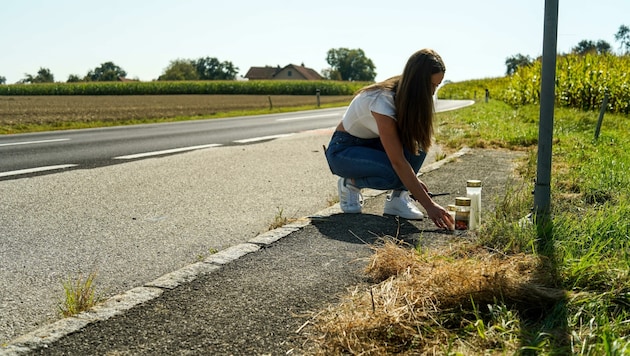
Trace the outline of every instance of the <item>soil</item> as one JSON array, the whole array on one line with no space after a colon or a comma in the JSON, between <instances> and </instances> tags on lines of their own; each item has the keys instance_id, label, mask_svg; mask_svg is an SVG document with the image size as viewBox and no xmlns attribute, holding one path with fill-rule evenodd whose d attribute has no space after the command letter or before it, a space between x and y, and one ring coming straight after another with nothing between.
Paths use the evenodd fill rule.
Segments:
<instances>
[{"instance_id":1,"label":"soil","mask_svg":"<svg viewBox=\"0 0 630 356\"><path fill-rule=\"evenodd\" d=\"M126 96L0 96L0 128L43 123L59 125L70 122L98 122L169 118L184 116L192 117L216 114L218 112L245 110L268 109L271 104L274 108L291 106L316 105L316 97L309 95L279 95L275 96L261 95L128 95ZM337 103L348 103L352 96L320 96L320 104Z\"/></svg>"}]
</instances>

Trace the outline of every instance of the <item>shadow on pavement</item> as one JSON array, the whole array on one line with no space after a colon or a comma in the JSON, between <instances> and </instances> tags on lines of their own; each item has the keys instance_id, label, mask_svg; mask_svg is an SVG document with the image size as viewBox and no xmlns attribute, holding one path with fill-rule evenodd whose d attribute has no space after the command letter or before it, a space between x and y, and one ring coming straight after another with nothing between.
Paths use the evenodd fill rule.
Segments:
<instances>
[{"instance_id":1,"label":"shadow on pavement","mask_svg":"<svg viewBox=\"0 0 630 356\"><path fill-rule=\"evenodd\" d=\"M429 226L427 221L411 221L392 216L384 216L366 213L361 214L336 214L324 217L320 217L312 218L311 224L325 237L331 239L349 243L366 244L373 244L386 237L394 238L414 245L424 238L436 236L450 235L452 234Z\"/></svg>"}]
</instances>

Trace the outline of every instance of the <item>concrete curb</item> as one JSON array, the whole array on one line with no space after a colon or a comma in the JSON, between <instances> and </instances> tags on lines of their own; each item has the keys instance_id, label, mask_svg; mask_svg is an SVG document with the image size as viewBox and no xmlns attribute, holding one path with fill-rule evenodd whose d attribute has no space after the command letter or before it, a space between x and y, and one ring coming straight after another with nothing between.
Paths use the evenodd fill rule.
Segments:
<instances>
[{"instance_id":1,"label":"concrete curb","mask_svg":"<svg viewBox=\"0 0 630 356\"><path fill-rule=\"evenodd\" d=\"M103 321L160 296L167 290L171 290L181 285L218 270L224 265L236 260L250 253L256 252L265 246L270 245L310 224L312 218L321 218L342 212L338 203L330 207L281 227L263 233L251 239L247 242L232 246L209 256L202 261L188 265L180 269L166 274L148 283L112 297L94 307L88 311L49 324L14 339L5 346L0 348L0 355L4 356L23 355L38 349L44 349L56 341L66 336L79 331L92 323ZM443 159L424 166L418 175L436 170L442 166L470 152L470 148L464 148ZM386 192L381 190L365 189L362 192L364 199L374 198Z\"/></svg>"}]
</instances>

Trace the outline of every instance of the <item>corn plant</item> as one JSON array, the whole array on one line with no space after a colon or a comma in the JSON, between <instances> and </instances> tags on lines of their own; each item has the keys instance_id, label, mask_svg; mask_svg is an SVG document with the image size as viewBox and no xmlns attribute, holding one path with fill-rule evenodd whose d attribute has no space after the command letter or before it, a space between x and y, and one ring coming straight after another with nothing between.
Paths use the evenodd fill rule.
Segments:
<instances>
[{"instance_id":1,"label":"corn plant","mask_svg":"<svg viewBox=\"0 0 630 356\"><path fill-rule=\"evenodd\" d=\"M608 54L602 55L590 54L582 55L570 54L557 57L555 92L557 106L577 108L584 110L597 110L601 107L605 94L609 95L607 107L608 112L626 114L630 113L630 55L618 56ZM485 89L490 90L491 97L515 106L540 103L540 94L542 65L540 61L535 61L531 65L520 67L512 76L465 81L458 83L449 83L439 90L438 97L445 99L469 99L480 98Z\"/></svg>"}]
</instances>

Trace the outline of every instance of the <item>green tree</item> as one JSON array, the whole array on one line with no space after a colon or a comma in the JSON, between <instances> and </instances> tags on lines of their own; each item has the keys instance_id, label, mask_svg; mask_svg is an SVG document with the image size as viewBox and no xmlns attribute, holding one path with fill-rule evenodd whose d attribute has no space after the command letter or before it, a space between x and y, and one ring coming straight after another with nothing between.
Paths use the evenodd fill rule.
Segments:
<instances>
[{"instance_id":1,"label":"green tree","mask_svg":"<svg viewBox=\"0 0 630 356\"><path fill-rule=\"evenodd\" d=\"M612 46L607 42L603 40L598 40L596 44L597 53L600 54L604 54L611 53L612 49Z\"/></svg>"},{"instance_id":2,"label":"green tree","mask_svg":"<svg viewBox=\"0 0 630 356\"><path fill-rule=\"evenodd\" d=\"M572 48L572 52L579 55L583 55L588 53L603 54L610 53L612 48L610 44L603 40L599 40L596 42L589 40L581 40L576 46Z\"/></svg>"},{"instance_id":3,"label":"green tree","mask_svg":"<svg viewBox=\"0 0 630 356\"><path fill-rule=\"evenodd\" d=\"M506 74L511 75L515 73L518 68L522 66L526 66L531 65L533 61L531 57L527 55L519 54L512 56L507 58L505 62L506 66Z\"/></svg>"},{"instance_id":4,"label":"green tree","mask_svg":"<svg viewBox=\"0 0 630 356\"><path fill-rule=\"evenodd\" d=\"M615 35L615 40L620 43L620 50L625 53L629 53L630 51L630 29L629 27L625 25L621 25L618 31Z\"/></svg>"},{"instance_id":5,"label":"green tree","mask_svg":"<svg viewBox=\"0 0 630 356\"><path fill-rule=\"evenodd\" d=\"M25 74L25 78L21 82L28 83L50 83L54 82L54 76L48 68L42 68L40 67L39 71L38 71L36 76L34 76L30 74Z\"/></svg>"},{"instance_id":6,"label":"green tree","mask_svg":"<svg viewBox=\"0 0 630 356\"><path fill-rule=\"evenodd\" d=\"M170 62L169 66L165 69L163 73L157 80L164 81L173 81L194 80L198 80L199 78L195 64L195 61L191 60L182 59L178 59Z\"/></svg>"},{"instance_id":7,"label":"green tree","mask_svg":"<svg viewBox=\"0 0 630 356\"><path fill-rule=\"evenodd\" d=\"M87 81L116 81L120 78L125 78L127 74L122 68L116 65L112 62L106 62L97 67L93 70L89 71L84 79Z\"/></svg>"},{"instance_id":8,"label":"green tree","mask_svg":"<svg viewBox=\"0 0 630 356\"><path fill-rule=\"evenodd\" d=\"M339 81L342 80L339 72L331 68L327 68L322 70L322 76L327 79L331 80L335 80Z\"/></svg>"},{"instance_id":9,"label":"green tree","mask_svg":"<svg viewBox=\"0 0 630 356\"><path fill-rule=\"evenodd\" d=\"M212 57L206 57L204 58L200 58L193 62L195 68L199 79L202 80L234 80L238 72L239 68L235 67L232 63L227 61L221 62L216 58Z\"/></svg>"},{"instance_id":10,"label":"green tree","mask_svg":"<svg viewBox=\"0 0 630 356\"><path fill-rule=\"evenodd\" d=\"M6 84L6 77L2 76L0 76L0 85Z\"/></svg>"},{"instance_id":11,"label":"green tree","mask_svg":"<svg viewBox=\"0 0 630 356\"><path fill-rule=\"evenodd\" d=\"M81 78L77 75L76 74L72 74L68 76L67 83L72 83L81 82Z\"/></svg>"},{"instance_id":12,"label":"green tree","mask_svg":"<svg viewBox=\"0 0 630 356\"><path fill-rule=\"evenodd\" d=\"M324 71L324 76L329 79L343 80L348 81L374 81L376 76L375 67L371 59L367 57L362 49L336 48L338 49L330 49L327 53L327 63L332 67L329 69Z\"/></svg>"}]
</instances>

